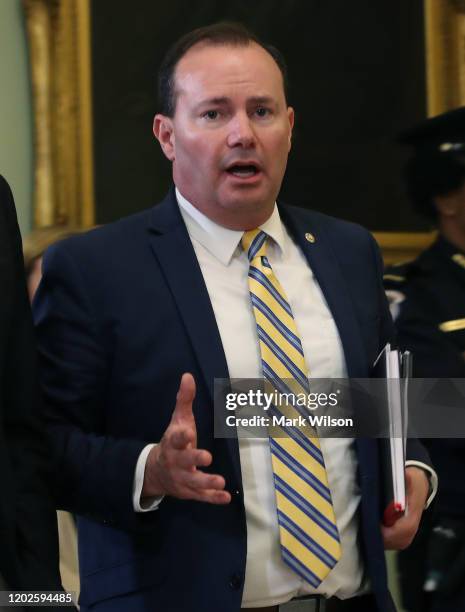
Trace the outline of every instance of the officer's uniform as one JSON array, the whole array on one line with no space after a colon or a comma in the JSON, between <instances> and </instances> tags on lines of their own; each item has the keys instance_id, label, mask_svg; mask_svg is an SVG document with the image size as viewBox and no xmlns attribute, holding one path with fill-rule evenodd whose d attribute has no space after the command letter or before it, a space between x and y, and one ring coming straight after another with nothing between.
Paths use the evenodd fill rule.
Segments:
<instances>
[{"instance_id":1,"label":"officer's uniform","mask_svg":"<svg viewBox=\"0 0 465 612\"><path fill-rule=\"evenodd\" d=\"M465 377L465 255L439 236L434 244L413 261L386 269L384 277L385 289L392 305L400 340L414 352L413 368L415 377Z\"/></svg>"},{"instance_id":2,"label":"officer's uniform","mask_svg":"<svg viewBox=\"0 0 465 612\"><path fill-rule=\"evenodd\" d=\"M413 376L419 378L465 378L465 254L439 234L437 240L415 260L388 268L385 273L384 281L398 333L398 346L413 352ZM429 524L424 524L411 547L399 555L399 566L404 608L410 612L465 612L465 438L425 440L439 478L439 486L435 514ZM416 175L409 187L412 195L419 195L414 205L419 209L423 200L429 202L428 216L433 217L436 198L454 193L465 185L465 107L426 121L401 136L399 141L414 147L415 153L412 159Z\"/></svg>"},{"instance_id":3,"label":"officer's uniform","mask_svg":"<svg viewBox=\"0 0 465 612\"><path fill-rule=\"evenodd\" d=\"M460 252L440 236L433 245L413 261L387 269L384 278L385 288L391 303L396 322L399 346L413 352L413 375L419 378L436 377L456 378L465 376L465 254ZM452 544L449 550L438 550L435 545L438 535L433 542L432 522L426 521L411 548L399 554L399 570L404 602L407 610L418 611L435 610L460 612L465 609L465 594L463 588L454 589L450 597L443 593L431 594L423 590L433 586L428 569L432 555L443 557L444 561L449 553L456 559ZM434 520L436 524L451 529L457 536L457 547L463 548L465 540L459 542L465 528L465 440L461 438L423 440L428 448L439 479L440 484ZM462 581L458 576L454 583ZM439 566L444 565L440 557Z\"/></svg>"}]
</instances>

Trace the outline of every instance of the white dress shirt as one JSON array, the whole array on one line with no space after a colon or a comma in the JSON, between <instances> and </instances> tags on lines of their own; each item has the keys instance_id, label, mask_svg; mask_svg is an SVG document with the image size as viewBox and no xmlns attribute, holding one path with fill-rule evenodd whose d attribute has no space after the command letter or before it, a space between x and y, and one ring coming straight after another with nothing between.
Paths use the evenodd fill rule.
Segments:
<instances>
[{"instance_id":1,"label":"white dress shirt","mask_svg":"<svg viewBox=\"0 0 465 612\"><path fill-rule=\"evenodd\" d=\"M349 438L321 438L320 442L325 462L342 548L342 557L316 590L290 569L281 558L274 486L269 443L267 438L239 438L239 447L247 525L247 558L242 606L247 607L263 607L284 602L298 595L318 593L328 597L334 595L344 599L367 589L358 537L360 492L356 478L357 462L353 440ZM176 189L176 196L204 278L216 319L226 358L230 379L262 378L261 359L254 315L250 303L248 280L249 261L240 244L243 233L220 226L204 215L192 205ZM345 378L347 374L343 351L337 328L322 292L305 258L286 230L275 205L272 215L260 228L272 238L268 242L267 253L269 261L287 296L301 340L310 376L316 378ZM137 465L134 489L134 506L136 511L151 511L159 505L160 499L142 505L140 500L146 458L153 445L148 445L142 452Z\"/></svg>"}]
</instances>

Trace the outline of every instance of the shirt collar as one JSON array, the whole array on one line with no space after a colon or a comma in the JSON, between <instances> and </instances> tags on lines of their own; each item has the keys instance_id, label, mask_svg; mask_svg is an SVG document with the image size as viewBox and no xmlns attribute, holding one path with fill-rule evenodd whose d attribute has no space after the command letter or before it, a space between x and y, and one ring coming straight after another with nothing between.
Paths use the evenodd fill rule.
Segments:
<instances>
[{"instance_id":1,"label":"shirt collar","mask_svg":"<svg viewBox=\"0 0 465 612\"><path fill-rule=\"evenodd\" d=\"M176 198L179 205L180 211L190 236L196 240L224 265L229 264L237 248L242 249L239 244L244 232L240 230L234 230L221 226L206 216L188 201L179 191L176 186ZM283 255L285 248L285 236L282 222L280 218L278 209L275 202L273 212L266 222L261 225L260 229L267 233L277 245Z\"/></svg>"}]
</instances>

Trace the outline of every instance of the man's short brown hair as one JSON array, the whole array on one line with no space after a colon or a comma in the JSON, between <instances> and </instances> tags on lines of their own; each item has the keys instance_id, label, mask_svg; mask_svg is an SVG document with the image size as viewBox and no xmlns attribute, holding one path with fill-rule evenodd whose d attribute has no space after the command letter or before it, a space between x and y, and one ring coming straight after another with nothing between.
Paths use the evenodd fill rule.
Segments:
<instances>
[{"instance_id":1,"label":"man's short brown hair","mask_svg":"<svg viewBox=\"0 0 465 612\"><path fill-rule=\"evenodd\" d=\"M158 95L161 113L169 117L173 117L175 112L176 104L175 79L175 72L177 64L190 48L197 44L204 42L212 45L237 46L247 46L251 43L256 43L272 56L280 70L282 75L285 98L288 99L288 85L287 68L283 55L274 47L264 43L243 25L235 22L224 21L196 29L186 34L173 44L165 56L160 67L158 77Z\"/></svg>"}]
</instances>

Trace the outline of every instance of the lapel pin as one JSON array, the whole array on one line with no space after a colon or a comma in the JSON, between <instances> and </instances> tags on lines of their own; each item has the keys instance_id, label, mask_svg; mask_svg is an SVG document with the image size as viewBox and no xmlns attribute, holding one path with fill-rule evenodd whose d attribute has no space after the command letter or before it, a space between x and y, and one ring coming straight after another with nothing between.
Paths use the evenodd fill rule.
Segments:
<instances>
[{"instance_id":1,"label":"lapel pin","mask_svg":"<svg viewBox=\"0 0 465 612\"><path fill-rule=\"evenodd\" d=\"M306 233L305 236L306 240L311 243L315 243L316 239L314 235L311 233Z\"/></svg>"}]
</instances>

